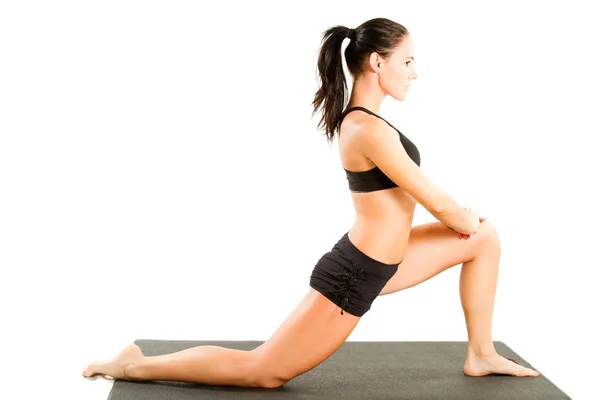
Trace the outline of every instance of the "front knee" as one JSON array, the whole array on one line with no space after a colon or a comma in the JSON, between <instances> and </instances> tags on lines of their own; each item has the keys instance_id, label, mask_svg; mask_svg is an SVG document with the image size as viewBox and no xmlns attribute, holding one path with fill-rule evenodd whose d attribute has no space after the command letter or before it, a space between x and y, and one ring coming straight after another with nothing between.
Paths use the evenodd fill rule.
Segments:
<instances>
[{"instance_id":1,"label":"front knee","mask_svg":"<svg viewBox=\"0 0 600 400\"><path fill-rule=\"evenodd\" d=\"M496 228L489 220L484 220L486 221L481 222L476 232L477 240L481 247L489 250L490 247L496 249L500 249L500 240L498 232Z\"/></svg>"}]
</instances>

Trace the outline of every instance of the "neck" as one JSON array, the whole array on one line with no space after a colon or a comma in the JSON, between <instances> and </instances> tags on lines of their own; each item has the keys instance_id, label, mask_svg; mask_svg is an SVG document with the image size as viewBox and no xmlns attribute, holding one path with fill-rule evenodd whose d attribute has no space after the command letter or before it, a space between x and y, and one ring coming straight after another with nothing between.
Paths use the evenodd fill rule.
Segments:
<instances>
[{"instance_id":1,"label":"neck","mask_svg":"<svg viewBox=\"0 0 600 400\"><path fill-rule=\"evenodd\" d=\"M371 78L365 78L356 80L354 83L349 101L348 108L357 106L361 106L377 114L379 114L381 104L385 96L385 95L381 90L375 76Z\"/></svg>"}]
</instances>

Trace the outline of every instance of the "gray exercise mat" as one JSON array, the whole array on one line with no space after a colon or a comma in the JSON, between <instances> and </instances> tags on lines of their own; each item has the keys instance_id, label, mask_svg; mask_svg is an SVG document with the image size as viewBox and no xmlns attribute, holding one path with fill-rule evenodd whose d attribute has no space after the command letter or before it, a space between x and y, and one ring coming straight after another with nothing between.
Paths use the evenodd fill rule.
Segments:
<instances>
[{"instance_id":1,"label":"gray exercise mat","mask_svg":"<svg viewBox=\"0 0 600 400\"><path fill-rule=\"evenodd\" d=\"M346 341L332 356L313 369L289 381L280 388L271 389L224 386L212 386L168 381L128 381L116 380L109 395L109 400L142 400L243 399L247 400L260 399L306 400L311 399L343 400L424 399L430 400L441 399L447 400L460 399L494 400L537 399L543 400L570 399L566 394L542 375L538 377L514 377L498 375L481 377L469 377L462 373L468 342L358 342ZM195 341L135 340L145 355L151 356L169 353L200 345L214 345L243 350L252 350L264 342L260 341ZM496 341L494 345L498 353L530 368L534 368L502 342Z\"/></svg>"}]
</instances>

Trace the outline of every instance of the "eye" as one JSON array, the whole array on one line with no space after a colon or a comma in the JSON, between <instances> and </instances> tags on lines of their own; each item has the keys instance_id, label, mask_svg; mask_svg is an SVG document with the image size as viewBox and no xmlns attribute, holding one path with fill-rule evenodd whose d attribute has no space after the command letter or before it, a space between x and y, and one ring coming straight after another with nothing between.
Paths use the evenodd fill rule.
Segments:
<instances>
[{"instance_id":1,"label":"eye","mask_svg":"<svg viewBox=\"0 0 600 400\"><path fill-rule=\"evenodd\" d=\"M406 62L405 65L407 65L413 60Z\"/></svg>"}]
</instances>

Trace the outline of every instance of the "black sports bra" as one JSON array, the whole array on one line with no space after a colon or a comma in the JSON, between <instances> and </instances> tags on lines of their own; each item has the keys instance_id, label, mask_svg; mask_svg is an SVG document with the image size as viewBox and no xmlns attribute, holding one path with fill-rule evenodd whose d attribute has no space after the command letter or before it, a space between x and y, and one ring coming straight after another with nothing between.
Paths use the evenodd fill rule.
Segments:
<instances>
[{"instance_id":1,"label":"black sports bra","mask_svg":"<svg viewBox=\"0 0 600 400\"><path fill-rule=\"evenodd\" d=\"M398 185L394 182L376 166L374 168L364 171L350 171L344 168L351 191L356 193L369 192L398 187ZM398 132L400 141L410 158L420 167L420 152L413 142L412 142L397 129L382 117L363 107L359 106L355 106L350 108L343 112L339 122L340 126L344 117L350 112L356 110L361 110L383 120Z\"/></svg>"}]
</instances>

